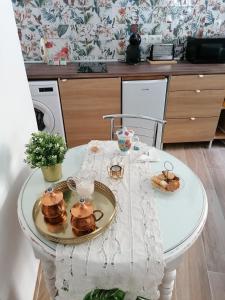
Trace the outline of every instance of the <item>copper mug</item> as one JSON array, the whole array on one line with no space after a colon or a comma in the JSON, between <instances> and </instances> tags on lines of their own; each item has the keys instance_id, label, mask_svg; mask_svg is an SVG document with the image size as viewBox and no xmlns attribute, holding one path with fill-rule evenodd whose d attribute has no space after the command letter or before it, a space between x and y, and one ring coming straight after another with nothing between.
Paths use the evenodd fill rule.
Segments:
<instances>
[{"instance_id":1,"label":"copper mug","mask_svg":"<svg viewBox=\"0 0 225 300\"><path fill-rule=\"evenodd\" d=\"M91 232L95 230L96 228L96 222L100 220L104 215L104 213L100 210L93 210L93 207L90 201L85 201L81 199L79 202L74 205L71 209L71 224L72 228L76 235L80 236ZM98 218L95 214L100 212L100 216Z\"/></svg>"},{"instance_id":2,"label":"copper mug","mask_svg":"<svg viewBox=\"0 0 225 300\"><path fill-rule=\"evenodd\" d=\"M44 216L46 222L52 224L58 224L64 221L65 221L66 215L65 203L63 197L63 193L59 191L55 192L51 189L52 190L47 190L44 194L41 199L41 210Z\"/></svg>"}]
</instances>

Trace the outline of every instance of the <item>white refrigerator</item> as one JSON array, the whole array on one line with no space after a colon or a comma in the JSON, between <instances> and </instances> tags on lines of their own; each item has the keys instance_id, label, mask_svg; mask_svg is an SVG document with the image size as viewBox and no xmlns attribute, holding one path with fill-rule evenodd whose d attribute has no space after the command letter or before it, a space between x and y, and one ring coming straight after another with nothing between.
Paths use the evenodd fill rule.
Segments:
<instances>
[{"instance_id":1,"label":"white refrigerator","mask_svg":"<svg viewBox=\"0 0 225 300\"><path fill-rule=\"evenodd\" d=\"M133 114L149 116L155 118L164 119L165 105L166 101L167 83L167 79L162 79L158 80L142 80L122 81L122 114ZM125 119L123 122L123 126L133 128L136 133L139 137L141 141L150 144L154 133L154 123L144 120L130 119ZM162 140L162 126L160 125L158 129L157 135L157 139L156 143L158 148L161 148Z\"/></svg>"}]
</instances>

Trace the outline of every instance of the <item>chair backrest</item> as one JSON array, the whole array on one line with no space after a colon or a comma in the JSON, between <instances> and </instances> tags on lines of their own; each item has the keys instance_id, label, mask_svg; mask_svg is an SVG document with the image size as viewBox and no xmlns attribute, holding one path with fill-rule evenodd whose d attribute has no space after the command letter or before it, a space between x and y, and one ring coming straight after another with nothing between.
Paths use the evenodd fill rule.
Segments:
<instances>
[{"instance_id":1,"label":"chair backrest","mask_svg":"<svg viewBox=\"0 0 225 300\"><path fill-rule=\"evenodd\" d=\"M115 133L118 128L126 126L126 127L131 128L135 131L135 134L139 137L140 141L141 141L147 144L161 149L162 144L161 139L163 131L163 127L166 122L165 120L158 119L147 116L142 115L126 114L114 114L110 115L106 115L102 118L110 120L111 124L110 130L111 130L110 134L112 141L115 137ZM119 120L120 122L116 124L115 120Z\"/></svg>"}]
</instances>

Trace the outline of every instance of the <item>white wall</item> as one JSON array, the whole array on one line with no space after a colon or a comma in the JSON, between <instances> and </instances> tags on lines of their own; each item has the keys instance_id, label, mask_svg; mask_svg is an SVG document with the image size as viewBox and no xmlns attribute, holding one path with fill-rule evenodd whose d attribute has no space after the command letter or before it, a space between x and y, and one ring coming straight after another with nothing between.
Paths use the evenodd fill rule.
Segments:
<instances>
[{"instance_id":1,"label":"white wall","mask_svg":"<svg viewBox=\"0 0 225 300\"><path fill-rule=\"evenodd\" d=\"M0 300L32 300L36 279L38 262L35 259L30 245L24 236L18 224L16 210L18 193L23 182L30 171L25 165L23 161L24 157L24 144L28 142L31 132L37 131L34 113L23 61L12 7L11 0L0 0L0 35L1 39L0 44Z\"/></svg>"}]
</instances>

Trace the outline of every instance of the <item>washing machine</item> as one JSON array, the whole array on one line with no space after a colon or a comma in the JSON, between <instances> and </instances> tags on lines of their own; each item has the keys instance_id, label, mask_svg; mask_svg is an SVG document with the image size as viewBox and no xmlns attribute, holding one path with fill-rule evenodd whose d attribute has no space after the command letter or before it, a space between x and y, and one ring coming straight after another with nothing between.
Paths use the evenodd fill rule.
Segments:
<instances>
[{"instance_id":1,"label":"washing machine","mask_svg":"<svg viewBox=\"0 0 225 300\"><path fill-rule=\"evenodd\" d=\"M61 135L65 140L65 136L63 120L61 108L60 95L59 97L58 85L57 81L29 81L29 85L34 107L37 121L38 129L40 131L46 131L50 133L57 133Z\"/></svg>"}]
</instances>

